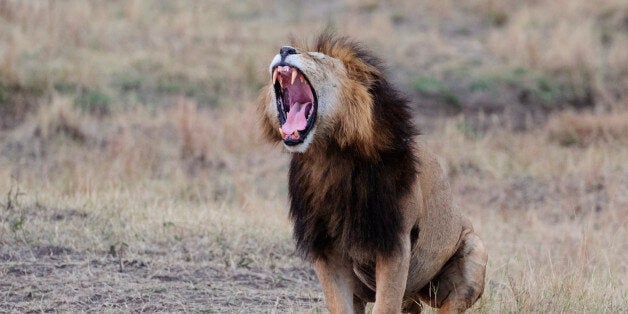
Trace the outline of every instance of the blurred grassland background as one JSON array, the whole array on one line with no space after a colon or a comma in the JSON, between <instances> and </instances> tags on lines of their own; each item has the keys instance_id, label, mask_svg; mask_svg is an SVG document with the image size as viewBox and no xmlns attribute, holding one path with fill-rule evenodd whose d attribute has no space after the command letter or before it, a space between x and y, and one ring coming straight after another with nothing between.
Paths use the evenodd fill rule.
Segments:
<instances>
[{"instance_id":1,"label":"blurred grassland background","mask_svg":"<svg viewBox=\"0 0 628 314\"><path fill-rule=\"evenodd\" d=\"M572 1L511 0L337 1L26 1L0 0L0 277L12 279L0 284L0 311L58 310L180 310L220 312L317 311L324 309L322 295L310 267L295 256L287 216L287 154L259 139L254 106L259 89L269 81L268 63L290 36L307 41L327 25L360 41L387 62L390 79L412 99L423 140L440 155L449 175L456 200L470 217L490 252L486 291L473 312L628 312L628 2L620 0ZM59 269L57 255L67 265Z\"/></svg>"}]
</instances>

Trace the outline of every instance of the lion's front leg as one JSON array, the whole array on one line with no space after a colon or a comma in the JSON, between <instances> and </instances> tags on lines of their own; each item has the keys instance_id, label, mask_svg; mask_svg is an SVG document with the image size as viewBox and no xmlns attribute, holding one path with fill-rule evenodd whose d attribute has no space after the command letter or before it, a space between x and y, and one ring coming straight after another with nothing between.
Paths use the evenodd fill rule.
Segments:
<instances>
[{"instance_id":1,"label":"lion's front leg","mask_svg":"<svg viewBox=\"0 0 628 314\"><path fill-rule=\"evenodd\" d=\"M409 236L403 236L400 247L400 251L392 255L388 256L378 255L376 258L376 298L373 313L400 313L402 308L402 301L405 291L410 259L410 241Z\"/></svg>"},{"instance_id":2,"label":"lion's front leg","mask_svg":"<svg viewBox=\"0 0 628 314\"><path fill-rule=\"evenodd\" d=\"M319 258L314 261L315 269L323 290L328 308L331 313L355 313L354 304L354 278L351 263L338 256L328 256L324 258Z\"/></svg>"}]
</instances>

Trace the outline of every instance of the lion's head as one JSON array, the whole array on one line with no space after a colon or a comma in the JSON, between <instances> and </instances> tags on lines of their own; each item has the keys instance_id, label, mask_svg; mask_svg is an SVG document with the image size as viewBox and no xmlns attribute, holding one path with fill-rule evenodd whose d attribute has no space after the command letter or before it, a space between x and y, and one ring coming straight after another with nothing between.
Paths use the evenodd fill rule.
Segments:
<instances>
[{"instance_id":1,"label":"lion's head","mask_svg":"<svg viewBox=\"0 0 628 314\"><path fill-rule=\"evenodd\" d=\"M313 48L297 48L290 46L283 46L272 60L269 67L270 85L263 90L260 100L260 111L265 134L268 139L275 142L282 142L288 151L302 153L312 149L319 149L335 143L339 148L352 147L357 152L368 156L379 148L389 145L392 135L389 127L378 128L374 107L379 98L385 97L388 92L377 90L389 87L382 76L378 61L358 45L343 37L336 37L325 32L317 40Z\"/></svg>"}]
</instances>

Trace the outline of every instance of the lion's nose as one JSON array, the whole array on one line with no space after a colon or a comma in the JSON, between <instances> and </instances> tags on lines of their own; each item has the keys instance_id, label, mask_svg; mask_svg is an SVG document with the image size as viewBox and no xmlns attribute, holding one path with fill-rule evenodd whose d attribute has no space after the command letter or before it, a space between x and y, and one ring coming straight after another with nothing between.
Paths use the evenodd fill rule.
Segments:
<instances>
[{"instance_id":1,"label":"lion's nose","mask_svg":"<svg viewBox=\"0 0 628 314\"><path fill-rule=\"evenodd\" d=\"M284 58L291 54L297 54L297 53L296 49L290 46L283 46L282 48L281 46L279 53L283 59Z\"/></svg>"}]
</instances>

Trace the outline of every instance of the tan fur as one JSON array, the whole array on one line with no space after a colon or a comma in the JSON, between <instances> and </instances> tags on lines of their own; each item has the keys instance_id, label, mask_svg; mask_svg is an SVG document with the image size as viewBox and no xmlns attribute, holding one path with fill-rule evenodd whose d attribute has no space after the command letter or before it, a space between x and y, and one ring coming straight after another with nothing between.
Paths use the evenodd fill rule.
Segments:
<instances>
[{"instance_id":1,"label":"tan fur","mask_svg":"<svg viewBox=\"0 0 628 314\"><path fill-rule=\"evenodd\" d=\"M365 301L375 301L373 313L396 313L403 311L418 312L421 308L420 300L445 312L462 312L471 306L482 294L487 257L485 248L469 222L452 203L450 188L444 173L435 156L422 143L417 142L413 150L418 172L410 193L401 203L403 220L400 229L399 249L385 255L370 251L342 251L338 247L327 250L325 258L317 258L314 263L329 309L333 313L363 312ZM330 160L328 149L333 141L341 148L349 146L354 147L356 153L367 159L377 159L379 151L392 145L393 136L390 129L377 124L373 115L374 99L369 88L383 75L378 69L358 57L353 47L343 40L322 40L317 47L301 50L292 60L301 66L300 70L308 77L319 99L319 114L312 142L298 159L309 168L304 176L297 178L301 183L313 186L304 197L316 204L323 204L343 179L343 175L353 166L351 160L340 158ZM278 126L272 86L262 91L258 107L264 136L272 142L282 141L277 130ZM328 218L328 230L336 230L343 228L340 211L317 213ZM418 230L417 238L412 238L412 230ZM369 266L369 261L374 262L374 267Z\"/></svg>"},{"instance_id":2,"label":"tan fur","mask_svg":"<svg viewBox=\"0 0 628 314\"><path fill-rule=\"evenodd\" d=\"M272 94L272 86L267 86L262 89L258 98L258 108L257 106L258 115L260 118L260 125L262 129L263 135L267 140L273 142L277 142L281 141L281 137L277 130L280 126L276 118L276 117L271 116L271 113L268 109L268 104L270 104L272 99L271 92Z\"/></svg>"},{"instance_id":3,"label":"tan fur","mask_svg":"<svg viewBox=\"0 0 628 314\"><path fill-rule=\"evenodd\" d=\"M344 104L341 111L337 113L338 121L334 121L338 127L338 131L336 134L336 139L341 146L352 144L362 149L362 153L366 155L373 155L373 151L389 141L381 138L386 134L378 134L374 128L372 113L373 100L368 90L374 79L381 74L377 69L365 63L355 56L355 52L340 43L336 43L323 46L320 51L326 55L333 56L344 64L347 73L346 78L342 80L340 99L340 103ZM336 73L329 73L332 75L339 75Z\"/></svg>"},{"instance_id":4,"label":"tan fur","mask_svg":"<svg viewBox=\"0 0 628 314\"><path fill-rule=\"evenodd\" d=\"M376 130L373 121L372 113L373 101L372 96L369 92L368 89L376 78L382 74L375 68L365 63L354 55L356 54L341 43L322 47L321 52L327 55L333 56L342 61L347 71L347 78L342 81L340 102L344 104L343 111L338 113L338 119L336 122L340 131L336 134L336 140L343 146L353 144L357 147L361 148L363 154L369 156L373 157L375 150L380 149L389 142L389 135L386 130Z\"/></svg>"}]
</instances>

